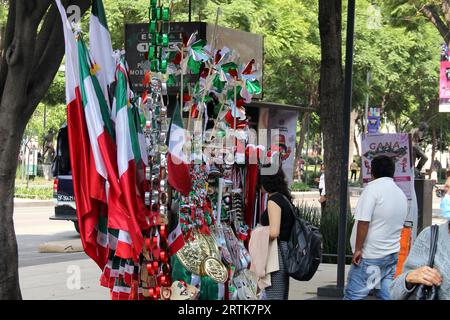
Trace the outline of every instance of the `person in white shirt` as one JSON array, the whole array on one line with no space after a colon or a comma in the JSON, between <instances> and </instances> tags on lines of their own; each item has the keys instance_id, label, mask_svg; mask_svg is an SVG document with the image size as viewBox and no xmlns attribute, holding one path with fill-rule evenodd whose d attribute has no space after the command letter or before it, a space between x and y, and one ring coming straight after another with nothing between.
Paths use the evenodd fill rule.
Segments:
<instances>
[{"instance_id":1,"label":"person in white shirt","mask_svg":"<svg viewBox=\"0 0 450 320\"><path fill-rule=\"evenodd\" d=\"M359 198L355 215L355 220L350 241L353 253L352 264L348 276L348 282L344 296L344 300L360 300L366 298L373 288L377 296L384 300L390 300L389 288L395 274L400 246L400 236L407 214L407 199L404 193L394 182L395 163L389 156L378 156L373 159L371 164L373 181L368 184Z\"/></svg>"},{"instance_id":2,"label":"person in white shirt","mask_svg":"<svg viewBox=\"0 0 450 320\"><path fill-rule=\"evenodd\" d=\"M326 205L326 200L325 181L325 165L323 164L322 163L320 168L321 174L319 180L319 187L318 185L320 196L319 201L321 204L321 212L323 213L325 209Z\"/></svg>"}]
</instances>

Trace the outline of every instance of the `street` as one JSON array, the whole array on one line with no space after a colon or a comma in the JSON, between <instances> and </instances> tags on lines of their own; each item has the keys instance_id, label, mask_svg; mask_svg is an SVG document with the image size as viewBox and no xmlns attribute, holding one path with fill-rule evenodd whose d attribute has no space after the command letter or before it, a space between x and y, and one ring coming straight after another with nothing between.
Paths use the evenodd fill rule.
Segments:
<instances>
[{"instance_id":1,"label":"street","mask_svg":"<svg viewBox=\"0 0 450 320\"><path fill-rule=\"evenodd\" d=\"M54 213L54 208L50 206L47 207L16 207L14 214L14 221L18 245L19 255L19 267L25 267L37 265L61 262L84 259L88 258L84 252L68 253L38 253L38 245L48 242L69 240L80 239L78 234L75 230L72 221L60 221L48 220Z\"/></svg>"}]
</instances>

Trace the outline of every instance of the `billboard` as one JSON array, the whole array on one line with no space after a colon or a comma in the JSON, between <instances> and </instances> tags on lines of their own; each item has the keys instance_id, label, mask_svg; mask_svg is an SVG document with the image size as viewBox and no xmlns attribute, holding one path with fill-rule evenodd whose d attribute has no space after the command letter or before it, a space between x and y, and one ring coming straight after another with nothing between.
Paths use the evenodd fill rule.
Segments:
<instances>
[{"instance_id":1,"label":"billboard","mask_svg":"<svg viewBox=\"0 0 450 320\"><path fill-rule=\"evenodd\" d=\"M439 101L439 112L450 112L450 61L446 60L440 62L440 78Z\"/></svg>"},{"instance_id":2,"label":"billboard","mask_svg":"<svg viewBox=\"0 0 450 320\"><path fill-rule=\"evenodd\" d=\"M152 36L148 32L149 23L141 23L139 24L125 24L125 42L126 58L130 72L130 79L137 93L141 93L149 88L143 85L145 70L150 68L147 60L148 44ZM217 48L227 47L237 51L241 59L240 63L248 63L251 59L255 59L256 64L260 66L260 71L262 71L263 61L263 36L247 32L218 26L216 36L216 42ZM178 46L181 44L183 37L188 38L197 31L197 39L203 39L211 42L214 29L214 25L201 22L172 22L169 24L164 24L163 29L168 31L169 43L167 50L169 53L179 51ZM176 76L174 85L168 88L169 95L176 95L180 89L180 78ZM193 85L198 81L198 75L186 75L184 81ZM255 98L262 98L262 94L253 96ZM263 79L260 82L263 87Z\"/></svg>"},{"instance_id":3,"label":"billboard","mask_svg":"<svg viewBox=\"0 0 450 320\"><path fill-rule=\"evenodd\" d=\"M298 111L277 109L275 108L260 108L259 129L267 129L267 146L268 154L271 155L272 153L279 152L281 159L282 167L288 181L289 186L292 184L294 171L296 140L296 131L298 115Z\"/></svg>"},{"instance_id":4,"label":"billboard","mask_svg":"<svg viewBox=\"0 0 450 320\"><path fill-rule=\"evenodd\" d=\"M396 133L392 134L382 134L364 135L362 138L362 147L361 168L364 187L373 179L371 175L371 160L379 155L386 155L393 158L395 162L395 168L394 181L403 191L410 201L412 198L413 176L411 160L411 147L409 134L405 133Z\"/></svg>"}]
</instances>

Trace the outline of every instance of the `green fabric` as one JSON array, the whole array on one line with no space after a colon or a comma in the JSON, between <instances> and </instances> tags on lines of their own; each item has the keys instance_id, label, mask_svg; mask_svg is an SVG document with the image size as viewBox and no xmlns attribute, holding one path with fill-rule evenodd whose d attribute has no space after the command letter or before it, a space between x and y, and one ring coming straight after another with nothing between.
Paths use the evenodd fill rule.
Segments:
<instances>
[{"instance_id":1,"label":"green fabric","mask_svg":"<svg viewBox=\"0 0 450 320\"><path fill-rule=\"evenodd\" d=\"M108 30L107 20L106 17L104 7L102 0L93 0L92 7L92 14L96 16L101 24L102 24L104 28Z\"/></svg>"},{"instance_id":2,"label":"green fabric","mask_svg":"<svg viewBox=\"0 0 450 320\"><path fill-rule=\"evenodd\" d=\"M171 256L171 264L172 268L171 277L172 281L183 281L190 284L191 282L191 277L192 273L186 269L176 255Z\"/></svg>"},{"instance_id":3,"label":"green fabric","mask_svg":"<svg viewBox=\"0 0 450 320\"><path fill-rule=\"evenodd\" d=\"M218 300L219 296L219 284L207 276L202 276L201 279L200 295L199 300ZM191 284L191 279L192 273L186 269L176 255L171 257L171 262L172 270L171 277L172 281L183 281L187 283Z\"/></svg>"},{"instance_id":4,"label":"green fabric","mask_svg":"<svg viewBox=\"0 0 450 320\"><path fill-rule=\"evenodd\" d=\"M200 71L201 65L201 61L196 61L191 57L189 57L188 63L188 67L191 71L194 74L198 74Z\"/></svg>"},{"instance_id":5,"label":"green fabric","mask_svg":"<svg viewBox=\"0 0 450 320\"><path fill-rule=\"evenodd\" d=\"M219 286L219 284L207 276L203 276L202 278L201 276L201 285L200 296L199 300L218 300Z\"/></svg>"}]
</instances>

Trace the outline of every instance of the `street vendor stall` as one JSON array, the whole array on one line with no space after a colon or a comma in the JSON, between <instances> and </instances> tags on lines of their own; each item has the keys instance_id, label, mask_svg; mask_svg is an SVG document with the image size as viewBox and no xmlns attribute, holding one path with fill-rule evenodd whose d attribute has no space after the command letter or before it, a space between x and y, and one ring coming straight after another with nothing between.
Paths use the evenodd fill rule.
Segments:
<instances>
[{"instance_id":1,"label":"street vendor stall","mask_svg":"<svg viewBox=\"0 0 450 320\"><path fill-rule=\"evenodd\" d=\"M261 164L283 165L286 175L292 179L298 114L298 108L261 102L263 91L263 36L218 26L219 10L214 24L170 22L171 7L158 0L150 0L148 24L126 25L126 52L113 52L104 33L91 35L90 52L84 41L81 29L76 27L74 35L60 5L65 30L67 67L74 78L66 80L68 90L84 108L70 110L68 118L69 138L74 139L74 132L81 132L84 144L70 144L71 154L84 155L83 163L72 161L75 196L80 234L85 251L102 268L101 285L110 289L112 299L190 300L203 299L249 300L258 298L256 279L249 269L251 261L247 248L251 231L256 225L267 200L259 190L257 181ZM94 1L92 22L106 21L102 1ZM77 88L69 86L75 83L79 84L81 95L77 94ZM116 67L108 69L103 60ZM105 27L97 24L92 32ZM99 51L97 43L104 43Z\"/></svg>"}]
</instances>

